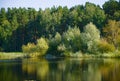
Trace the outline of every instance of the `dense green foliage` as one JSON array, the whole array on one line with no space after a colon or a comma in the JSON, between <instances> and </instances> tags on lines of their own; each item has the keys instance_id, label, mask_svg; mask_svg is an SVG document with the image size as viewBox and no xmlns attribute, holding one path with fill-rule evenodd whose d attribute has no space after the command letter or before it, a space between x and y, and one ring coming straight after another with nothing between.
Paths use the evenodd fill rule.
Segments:
<instances>
[{"instance_id":1,"label":"dense green foliage","mask_svg":"<svg viewBox=\"0 0 120 81\"><path fill-rule=\"evenodd\" d=\"M120 50L120 1L113 0L109 0L103 4L103 8L102 8L98 5L96 5L92 3L86 2L86 4L84 5L76 5L69 9L65 6L66 7L60 7L62 6L57 7L53 6L52 8L47 8L44 10L40 9L37 11L33 8L8 8L6 11L4 7L0 9L0 51L4 51L8 52L15 51L22 51L23 47L23 51L28 53L35 52L37 49L37 52L41 50L45 45L45 50L46 50L43 54L46 52L57 55L66 54L69 52L73 52L74 53L79 51L85 53L85 52L90 53L112 52L116 50ZM101 42L104 40L105 45L104 46ZM46 38L44 39L38 39L42 37Z\"/></svg>"},{"instance_id":2,"label":"dense green foliage","mask_svg":"<svg viewBox=\"0 0 120 81\"><path fill-rule=\"evenodd\" d=\"M80 39L81 35L80 37L80 32L79 28L75 27L74 28L70 28L65 32L62 34L62 37L61 42L57 47L58 52L62 53L67 54L70 52L76 52L80 50L81 50L81 37Z\"/></svg>"}]
</instances>

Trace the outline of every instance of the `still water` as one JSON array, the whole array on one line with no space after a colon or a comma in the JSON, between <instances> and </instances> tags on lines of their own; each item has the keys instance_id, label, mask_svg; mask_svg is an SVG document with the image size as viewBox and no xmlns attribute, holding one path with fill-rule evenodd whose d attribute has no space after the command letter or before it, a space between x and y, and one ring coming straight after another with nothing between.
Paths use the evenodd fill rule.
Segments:
<instances>
[{"instance_id":1,"label":"still water","mask_svg":"<svg viewBox=\"0 0 120 81\"><path fill-rule=\"evenodd\" d=\"M118 59L79 59L74 58L70 59L58 59L60 60L53 59L49 60L43 59L32 59L14 60L0 60L0 81L120 81L120 60Z\"/></svg>"}]
</instances>

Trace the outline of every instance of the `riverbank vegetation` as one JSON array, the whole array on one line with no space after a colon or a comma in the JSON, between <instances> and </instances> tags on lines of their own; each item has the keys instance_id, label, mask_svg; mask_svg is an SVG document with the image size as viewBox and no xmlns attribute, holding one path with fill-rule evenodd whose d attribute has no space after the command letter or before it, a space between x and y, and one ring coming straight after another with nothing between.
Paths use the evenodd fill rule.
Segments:
<instances>
[{"instance_id":1,"label":"riverbank vegetation","mask_svg":"<svg viewBox=\"0 0 120 81\"><path fill-rule=\"evenodd\" d=\"M88 2L87 1L85 5L77 5L70 8L67 8L67 6L63 7L60 6L58 7L53 6L52 8L47 8L44 10L40 9L37 11L33 8L8 8L6 11L4 7L0 9L0 51L3 52L23 52L30 55L30 57L43 56L46 54L50 54L54 56L72 56L72 57L76 56L80 56L85 54L92 55L101 55L105 56L107 54L115 56L120 54L120 6L120 1L113 0L109 0L103 4L102 8L98 5Z\"/></svg>"},{"instance_id":2,"label":"riverbank vegetation","mask_svg":"<svg viewBox=\"0 0 120 81\"><path fill-rule=\"evenodd\" d=\"M27 58L29 56L27 54L20 52L8 52L10 53L6 52L8 53L4 52L0 52L0 59L4 60L7 59L18 59Z\"/></svg>"}]
</instances>

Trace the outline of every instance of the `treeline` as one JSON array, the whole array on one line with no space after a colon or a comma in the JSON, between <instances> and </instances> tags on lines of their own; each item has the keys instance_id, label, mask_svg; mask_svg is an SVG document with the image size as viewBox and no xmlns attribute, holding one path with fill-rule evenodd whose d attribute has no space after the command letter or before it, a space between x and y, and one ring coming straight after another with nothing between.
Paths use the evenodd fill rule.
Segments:
<instances>
[{"instance_id":1,"label":"treeline","mask_svg":"<svg viewBox=\"0 0 120 81\"><path fill-rule=\"evenodd\" d=\"M60 52L67 52L66 49L71 51L74 52L81 50L83 53L86 50L90 52L94 51L96 51L91 49L95 48L97 47L88 47L96 44L92 43L91 41L101 40L99 42L99 50L105 51L101 48L103 48L109 47L105 50L109 50L112 51L115 49L120 49L120 1L113 0L109 0L103 4L103 8L102 8L98 5L93 4L93 3L86 2L86 4L84 5L77 5L69 9L65 6L66 7L60 7L62 6L57 7L53 6L52 8L47 8L44 10L40 9L37 11L33 8L8 8L6 11L4 7L0 9L0 51L12 52L15 51L22 51L22 47L23 45L27 45L29 43L33 43L31 44L36 45L38 44L37 39L42 38L47 42L49 46L48 51L49 53L53 52L56 53L55 50ZM93 35L97 35L97 37L95 36Z\"/></svg>"}]
</instances>

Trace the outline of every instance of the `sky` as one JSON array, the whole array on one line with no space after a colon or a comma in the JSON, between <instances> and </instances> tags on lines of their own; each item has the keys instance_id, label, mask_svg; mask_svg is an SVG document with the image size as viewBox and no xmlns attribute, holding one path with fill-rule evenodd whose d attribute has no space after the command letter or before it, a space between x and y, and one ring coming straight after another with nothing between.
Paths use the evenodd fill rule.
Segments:
<instances>
[{"instance_id":1,"label":"sky","mask_svg":"<svg viewBox=\"0 0 120 81\"><path fill-rule=\"evenodd\" d=\"M15 7L17 8L22 7L27 7L25 8L31 7L37 9L35 10L39 10L39 8L40 8L44 9L49 7L50 8L54 6L58 7L59 6L67 6L69 8L73 7L71 6L80 5L84 5L86 1L87 2L90 2L96 4L96 5L100 5L102 7L103 4L107 1L109 0L0 0L0 8L4 7L5 8L12 7L10 8Z\"/></svg>"}]
</instances>

